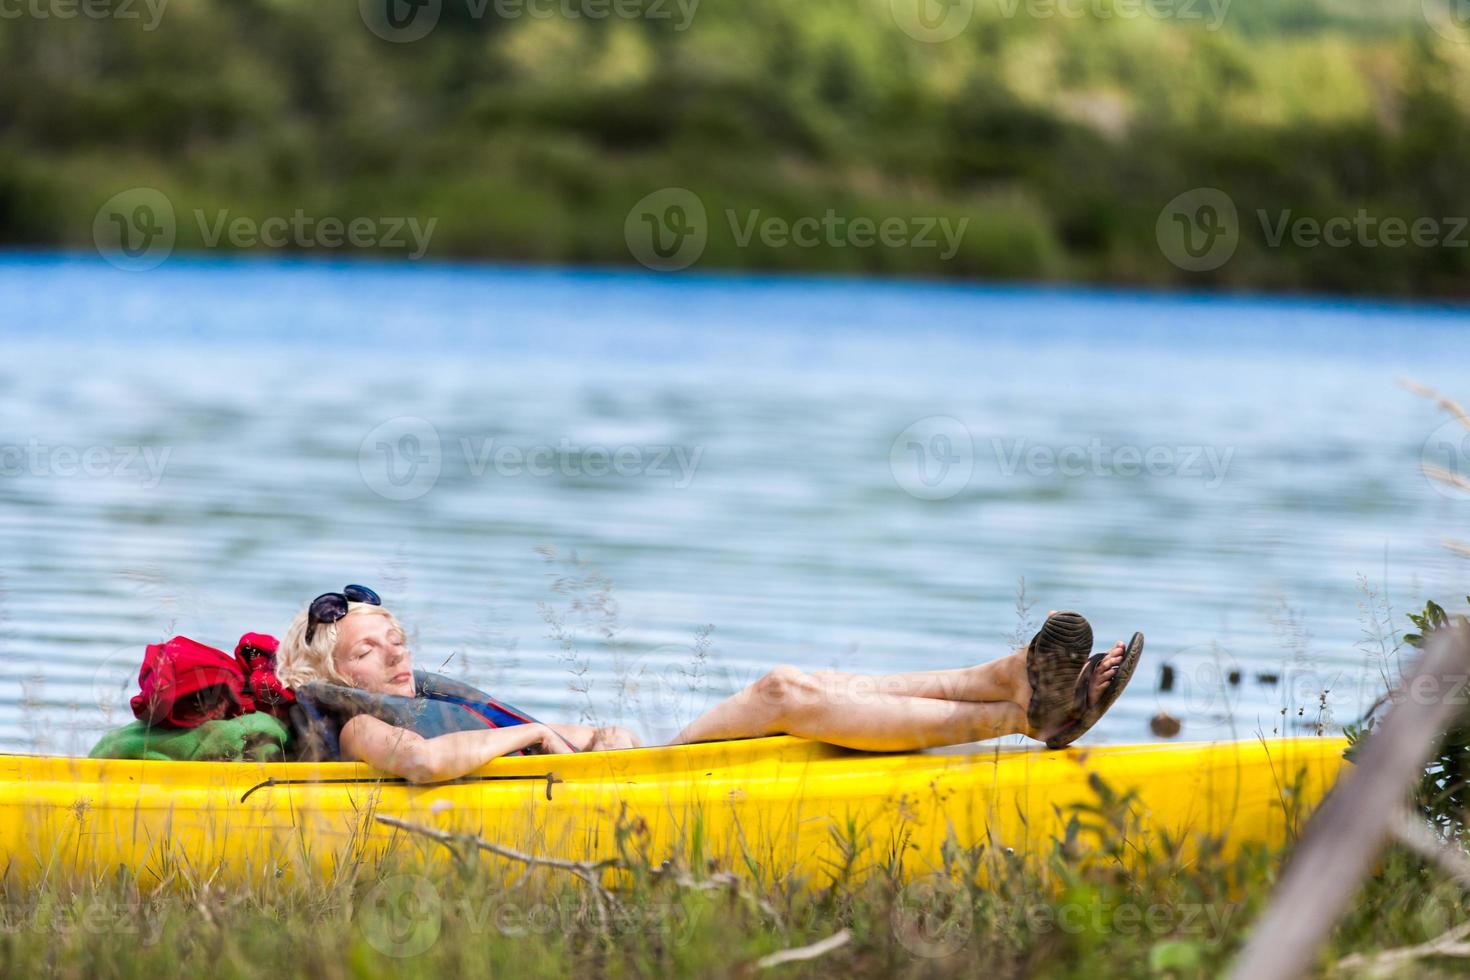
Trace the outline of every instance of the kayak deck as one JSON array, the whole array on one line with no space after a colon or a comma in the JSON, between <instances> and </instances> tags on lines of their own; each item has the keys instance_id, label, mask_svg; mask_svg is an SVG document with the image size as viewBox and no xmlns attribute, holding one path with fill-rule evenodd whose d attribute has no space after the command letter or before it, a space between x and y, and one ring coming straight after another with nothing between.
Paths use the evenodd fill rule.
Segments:
<instances>
[{"instance_id":1,"label":"kayak deck","mask_svg":"<svg viewBox=\"0 0 1470 980\"><path fill-rule=\"evenodd\" d=\"M496 760L465 780L417 787L355 763L194 763L0 755L0 839L13 877L32 881L49 874L92 874L126 865L147 885L178 871L230 880L328 874L353 861L444 861L442 846L372 819L379 814L442 830L473 834L539 856L597 860L631 847L654 863L695 850L723 867L822 885L841 867L850 875L881 866L909 877L942 868L946 840L963 848L1010 849L1027 860L1047 855L1079 807L1098 803L1097 779L1116 794L1137 794L1130 804L1139 834L1185 841L1223 836L1227 849L1246 843L1279 844L1331 786L1342 764L1343 739L1313 738L1078 748L1055 752L1019 747L973 746L961 753L869 754L784 736L734 742Z\"/></svg>"}]
</instances>

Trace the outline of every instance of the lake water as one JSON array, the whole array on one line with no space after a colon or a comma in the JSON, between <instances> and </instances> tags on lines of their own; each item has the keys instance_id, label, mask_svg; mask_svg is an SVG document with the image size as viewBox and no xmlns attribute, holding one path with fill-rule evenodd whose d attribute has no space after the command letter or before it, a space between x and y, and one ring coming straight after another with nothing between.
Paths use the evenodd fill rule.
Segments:
<instances>
[{"instance_id":1,"label":"lake water","mask_svg":"<svg viewBox=\"0 0 1470 980\"><path fill-rule=\"evenodd\" d=\"M1145 630L1148 656L1130 691L1089 740L1150 740L1148 719L1162 709L1184 720L1183 738L1239 737L1351 721L1381 688L1387 632L1428 597L1463 607L1470 565L1443 549L1444 537L1469 537L1470 502L1434 490L1418 470L1423 458L1467 472L1465 448L1432 405L1395 384L1402 375L1470 397L1470 312L1448 308L829 279L756 278L450 265L175 259L148 273L121 272L92 256L8 255L0 270L0 748L84 753L105 726L125 723L143 647L178 632L227 649L248 629L278 633L308 598L351 581L373 585L410 628L419 664L463 676L550 720L618 720L664 738L708 703L778 663L879 672L968 664L1002 654L1051 607L1084 611L1102 642ZM1163 664L1175 667L1173 690L1159 691ZM1032 625L1017 610L1022 578Z\"/></svg>"}]
</instances>

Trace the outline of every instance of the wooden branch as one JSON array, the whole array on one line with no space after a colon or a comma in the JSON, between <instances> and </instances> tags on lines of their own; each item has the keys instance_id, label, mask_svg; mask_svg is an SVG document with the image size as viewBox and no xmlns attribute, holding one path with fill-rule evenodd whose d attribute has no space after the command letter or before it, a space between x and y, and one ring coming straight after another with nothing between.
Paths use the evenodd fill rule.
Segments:
<instances>
[{"instance_id":1,"label":"wooden branch","mask_svg":"<svg viewBox=\"0 0 1470 980\"><path fill-rule=\"evenodd\" d=\"M1368 736L1357 765L1345 774L1310 821L1272 899L1231 970L1236 980L1288 980L1310 968L1316 953L1360 885L1373 860L1393 830L1406 798L1450 721L1462 710L1462 695L1470 667L1470 629L1460 625L1436 631L1381 727Z\"/></svg>"},{"instance_id":2,"label":"wooden branch","mask_svg":"<svg viewBox=\"0 0 1470 980\"><path fill-rule=\"evenodd\" d=\"M596 862L576 861L531 855L486 840L476 835L451 833L411 823L387 816L378 815L374 819L387 825L429 837L449 847L462 841L474 844L477 848L509 859L523 862L530 865L552 867L576 873L594 873L610 867L619 867L623 863L615 858L607 858Z\"/></svg>"},{"instance_id":3,"label":"wooden branch","mask_svg":"<svg viewBox=\"0 0 1470 980\"><path fill-rule=\"evenodd\" d=\"M532 855L492 842L473 834L456 834L378 814L374 819L386 825L424 836L442 844L458 857L455 845L462 842L471 843L480 850L527 865L528 870L540 866L566 871L581 879L593 889L600 919L605 925L608 906L620 907L618 900L600 881L600 873L607 868L630 870L626 862L618 858L607 858L596 861L577 861ZM670 868L658 868L651 871L654 879L670 881L675 887L698 891L726 888L768 916L778 925L784 923L781 915L770 903L751 894L741 886L740 878L729 872L724 872L703 880L697 880L684 872L675 872Z\"/></svg>"},{"instance_id":4,"label":"wooden branch","mask_svg":"<svg viewBox=\"0 0 1470 980\"><path fill-rule=\"evenodd\" d=\"M767 969L787 963L816 959L847 944L852 938L849 929L843 929L833 935L810 945L783 950L763 957L756 962L756 968Z\"/></svg>"},{"instance_id":5,"label":"wooden branch","mask_svg":"<svg viewBox=\"0 0 1470 980\"><path fill-rule=\"evenodd\" d=\"M1470 943L1462 942L1470 932L1470 921L1460 925L1423 944L1417 946L1392 949L1373 954L1355 953L1340 960L1336 966L1345 970L1364 970L1374 973L1381 973L1390 968L1412 960L1434 956L1470 957Z\"/></svg>"},{"instance_id":6,"label":"wooden branch","mask_svg":"<svg viewBox=\"0 0 1470 980\"><path fill-rule=\"evenodd\" d=\"M374 818L380 822L406 831L423 835L439 842L456 854L454 845L462 841L471 843L479 849L508 859L522 862L530 866L543 866L567 871L584 881L593 890L600 923L606 925L609 906L619 906L618 901L599 879L601 870L611 867L623 867L622 862L615 858L607 858L597 862L575 861L530 855L486 840L477 835L467 834L458 835L432 828L414 824L391 817L379 815Z\"/></svg>"}]
</instances>

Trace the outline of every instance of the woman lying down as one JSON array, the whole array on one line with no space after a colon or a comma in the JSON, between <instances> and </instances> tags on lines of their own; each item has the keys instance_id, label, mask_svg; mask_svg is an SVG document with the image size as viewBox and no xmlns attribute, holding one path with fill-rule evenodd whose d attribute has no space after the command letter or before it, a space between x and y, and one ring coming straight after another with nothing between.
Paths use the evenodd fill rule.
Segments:
<instances>
[{"instance_id":1,"label":"woman lying down","mask_svg":"<svg viewBox=\"0 0 1470 980\"><path fill-rule=\"evenodd\" d=\"M1059 749L1084 734L1118 698L1137 666L1143 647L1142 633L1094 655L1090 624L1078 613L1053 611L1027 646L988 663L954 669L872 676L779 666L691 722L669 744L789 734L867 751L907 751L1022 734ZM358 761L419 784L458 778L503 755L634 748L642 742L625 728L542 723L473 687L433 673L415 671L402 626L370 588L354 585L316 597L289 625L277 655L277 676L296 694L291 723L306 759Z\"/></svg>"}]
</instances>

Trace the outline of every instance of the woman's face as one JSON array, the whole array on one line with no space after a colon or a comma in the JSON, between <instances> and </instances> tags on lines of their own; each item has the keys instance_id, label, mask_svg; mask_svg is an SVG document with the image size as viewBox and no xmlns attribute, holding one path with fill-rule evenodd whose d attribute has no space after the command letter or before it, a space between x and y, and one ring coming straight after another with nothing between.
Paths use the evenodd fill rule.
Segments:
<instances>
[{"instance_id":1,"label":"woman's face","mask_svg":"<svg viewBox=\"0 0 1470 980\"><path fill-rule=\"evenodd\" d=\"M354 686L375 693L394 694L413 697L416 693L412 672L411 652L404 646L405 638L386 616L371 614L353 614L337 622L337 640L332 654L335 669Z\"/></svg>"}]
</instances>

